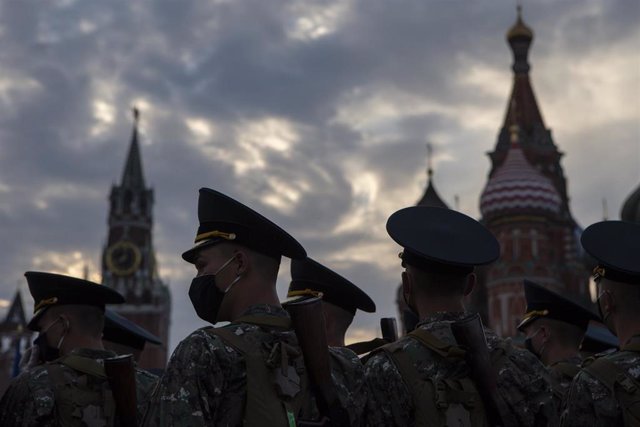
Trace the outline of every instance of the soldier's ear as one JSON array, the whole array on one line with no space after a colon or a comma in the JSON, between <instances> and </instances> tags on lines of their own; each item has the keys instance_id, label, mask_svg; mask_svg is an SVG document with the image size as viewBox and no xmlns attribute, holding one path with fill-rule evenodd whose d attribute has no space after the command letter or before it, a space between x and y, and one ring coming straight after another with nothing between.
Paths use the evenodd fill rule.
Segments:
<instances>
[{"instance_id":1,"label":"soldier's ear","mask_svg":"<svg viewBox=\"0 0 640 427\"><path fill-rule=\"evenodd\" d=\"M477 280L475 273L470 273L466 278L466 282L465 287L463 292L463 296L467 296L470 295L475 287Z\"/></svg>"},{"instance_id":2,"label":"soldier's ear","mask_svg":"<svg viewBox=\"0 0 640 427\"><path fill-rule=\"evenodd\" d=\"M411 295L412 290L412 286L411 279L407 271L403 271L401 275L402 283L402 290L405 297Z\"/></svg>"},{"instance_id":3,"label":"soldier's ear","mask_svg":"<svg viewBox=\"0 0 640 427\"><path fill-rule=\"evenodd\" d=\"M237 250L235 254L236 259L237 263L235 270L237 276L241 275L248 270L251 263L251 259L246 252L241 250Z\"/></svg>"}]
</instances>

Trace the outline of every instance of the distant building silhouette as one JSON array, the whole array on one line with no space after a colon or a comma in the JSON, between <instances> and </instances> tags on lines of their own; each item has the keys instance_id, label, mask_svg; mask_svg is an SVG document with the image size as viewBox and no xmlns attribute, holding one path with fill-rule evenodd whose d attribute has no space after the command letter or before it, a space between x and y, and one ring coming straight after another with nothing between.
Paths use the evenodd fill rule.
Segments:
<instances>
[{"instance_id":1,"label":"distant building silhouette","mask_svg":"<svg viewBox=\"0 0 640 427\"><path fill-rule=\"evenodd\" d=\"M31 338L33 333L27 329L27 323L20 291L17 290L11 305L4 319L0 325L0 397L5 391L13 375L17 373L16 369L20 357L31 344Z\"/></svg>"},{"instance_id":2,"label":"distant building silhouette","mask_svg":"<svg viewBox=\"0 0 640 427\"><path fill-rule=\"evenodd\" d=\"M171 299L169 290L159 277L152 237L152 224L153 190L146 187L143 173L139 142L138 126L139 112L134 108L134 128L128 154L120 184L112 187L109 199L110 203L108 222L108 238L103 250L102 261L102 281L104 285L114 288L125 296L126 304L110 307L116 312L146 329L163 341L162 346L148 345L140 357L139 367L153 369L164 368L167 362L171 308Z\"/></svg>"}]
</instances>

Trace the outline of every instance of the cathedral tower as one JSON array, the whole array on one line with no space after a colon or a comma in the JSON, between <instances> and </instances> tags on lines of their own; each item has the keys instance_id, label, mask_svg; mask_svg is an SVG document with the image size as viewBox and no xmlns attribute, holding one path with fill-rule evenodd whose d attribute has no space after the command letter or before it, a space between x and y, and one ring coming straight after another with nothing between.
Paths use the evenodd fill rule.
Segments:
<instances>
[{"instance_id":1,"label":"cathedral tower","mask_svg":"<svg viewBox=\"0 0 640 427\"><path fill-rule=\"evenodd\" d=\"M497 237L501 246L501 258L484 271L481 286L487 292L488 324L503 336L513 336L526 307L521 280L528 278L561 293L570 295L586 303L588 299L588 283L589 275L579 241L580 230L570 212L566 181L560 161L562 155L553 141L550 130L546 128L534 94L529 76L528 52L533 40L533 31L523 22L519 7L517 21L507 34L507 40L513 53L513 86L504 120L495 149L489 155L492 163L488 181L480 199L481 220Z\"/></svg>"},{"instance_id":2,"label":"cathedral tower","mask_svg":"<svg viewBox=\"0 0 640 427\"><path fill-rule=\"evenodd\" d=\"M140 325L162 340L162 346L148 345L142 354L139 363L141 368L164 368L167 361L167 354L171 303L169 289L159 278L152 238L152 224L153 190L146 187L141 160L138 129L139 111L134 108L134 126L128 154L120 184L113 186L109 197L110 207L108 221L108 236L102 258L102 280L104 285L112 287L126 297L126 304L112 308L117 313Z\"/></svg>"}]
</instances>

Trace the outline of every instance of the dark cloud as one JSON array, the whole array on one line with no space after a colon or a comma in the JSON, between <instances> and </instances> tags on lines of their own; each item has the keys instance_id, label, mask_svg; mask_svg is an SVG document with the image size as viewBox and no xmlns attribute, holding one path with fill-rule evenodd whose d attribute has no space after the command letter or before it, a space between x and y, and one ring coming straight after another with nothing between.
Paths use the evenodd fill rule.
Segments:
<instances>
[{"instance_id":1,"label":"dark cloud","mask_svg":"<svg viewBox=\"0 0 640 427\"><path fill-rule=\"evenodd\" d=\"M511 78L511 56L504 34L515 21L513 1L473 2L355 0L351 2L223 1L52 1L44 3L27 0L0 2L0 240L4 242L0 296L10 298L24 271L36 267L45 269L88 264L96 270L107 231L107 199L111 185L120 179L131 130L130 108L135 102L142 108L142 154L147 182L155 188L155 242L162 271L173 292L172 345L200 324L191 309L186 292L193 270L178 257L192 242L196 226L197 188L210 185L247 203L297 235L313 256L325 261L371 293L383 315L393 315L399 266L392 257L396 248L384 231L385 218L394 210L419 199L426 181L426 141L434 143L435 183L448 204L459 194L461 210L477 217L477 202L490 165L484 153L493 147L504 114ZM637 65L639 3L632 1L548 1L525 4L524 17L537 35L531 53L534 87L545 117L566 157L564 163L575 214L584 225L599 218L601 193L610 194L610 216L637 182L640 104L633 98L620 99L620 113L604 124L583 122L584 130L566 128L566 115L593 117L603 111L597 102L577 103L574 90L602 98L613 86L584 80L589 74L573 66L600 66L599 54L615 51ZM640 91L640 77L631 69L610 69L628 85L629 94ZM378 316L359 315L354 326L376 328ZM287 286L287 262L278 282L281 296ZM605 156L618 167L602 167L598 160ZM189 120L199 120L209 127L199 132ZM608 149L613 138L619 150Z\"/></svg>"}]
</instances>

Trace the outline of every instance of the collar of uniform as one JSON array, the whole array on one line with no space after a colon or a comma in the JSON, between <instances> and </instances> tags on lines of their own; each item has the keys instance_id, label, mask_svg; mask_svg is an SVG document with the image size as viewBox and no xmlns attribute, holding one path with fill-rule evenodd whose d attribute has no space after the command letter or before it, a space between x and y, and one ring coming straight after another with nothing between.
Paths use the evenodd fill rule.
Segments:
<instances>
[{"instance_id":1,"label":"collar of uniform","mask_svg":"<svg viewBox=\"0 0 640 427\"><path fill-rule=\"evenodd\" d=\"M109 350L99 349L79 348L71 350L70 354L83 357L94 359L104 359L118 356L115 352Z\"/></svg>"},{"instance_id":2,"label":"collar of uniform","mask_svg":"<svg viewBox=\"0 0 640 427\"><path fill-rule=\"evenodd\" d=\"M578 366L582 364L583 359L578 355L577 355L561 360L557 361L549 365L549 367L553 367L554 366L562 363L566 363L573 364Z\"/></svg>"},{"instance_id":3,"label":"collar of uniform","mask_svg":"<svg viewBox=\"0 0 640 427\"><path fill-rule=\"evenodd\" d=\"M429 315L418 323L417 327L434 323L445 322L453 322L464 318L469 316L469 313L465 312L437 312Z\"/></svg>"},{"instance_id":4,"label":"collar of uniform","mask_svg":"<svg viewBox=\"0 0 640 427\"><path fill-rule=\"evenodd\" d=\"M287 311L280 306L268 304L255 304L257 305L252 305L240 316L260 316L264 315L280 317L289 317Z\"/></svg>"}]
</instances>

